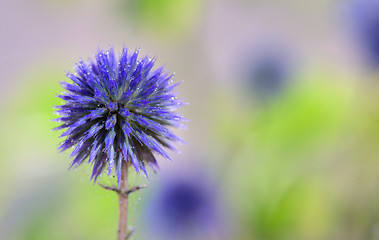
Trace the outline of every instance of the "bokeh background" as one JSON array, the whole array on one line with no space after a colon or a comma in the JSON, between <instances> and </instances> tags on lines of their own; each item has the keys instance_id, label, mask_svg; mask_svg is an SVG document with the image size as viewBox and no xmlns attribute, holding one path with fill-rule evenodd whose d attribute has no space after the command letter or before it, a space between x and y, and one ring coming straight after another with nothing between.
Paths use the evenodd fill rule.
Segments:
<instances>
[{"instance_id":1,"label":"bokeh background","mask_svg":"<svg viewBox=\"0 0 379 240\"><path fill-rule=\"evenodd\" d=\"M159 160L160 172L150 172L149 180L132 173L131 184L147 183L149 187L131 196L129 221L136 229L133 239L166 239L307 240L374 240L379 238L379 0L322 0L318 1L280 0L275 1L239 0L2 0L0 10L0 240L36 239L115 239L118 215L117 196L89 182L90 165L69 171L69 153L59 153L56 149L60 142L59 133L50 130L56 126L53 106L61 104L56 95L62 92L58 81L66 81L65 71L73 71L74 62L92 57L98 48L105 49L112 45L118 52L124 45L131 49L141 48L141 53L158 57L158 64L175 73L175 82L182 82L177 94L190 104L179 111L189 120L187 130L174 130L188 143L176 146L181 152L170 154L175 161ZM101 176L100 182L114 185L114 176Z\"/></svg>"}]
</instances>

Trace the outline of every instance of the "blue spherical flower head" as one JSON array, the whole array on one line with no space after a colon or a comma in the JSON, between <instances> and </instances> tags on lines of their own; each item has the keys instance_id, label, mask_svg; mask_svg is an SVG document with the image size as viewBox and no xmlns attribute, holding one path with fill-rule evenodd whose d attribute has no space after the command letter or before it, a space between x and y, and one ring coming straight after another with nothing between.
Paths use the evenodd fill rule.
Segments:
<instances>
[{"instance_id":1,"label":"blue spherical flower head","mask_svg":"<svg viewBox=\"0 0 379 240\"><path fill-rule=\"evenodd\" d=\"M171 142L182 141L166 127L184 127L180 122L184 119L173 111L184 103L178 99L172 90L179 84L172 84L173 75L166 73L162 67L152 71L156 59L146 56L140 59L138 58L139 50L131 53L124 47L118 61L115 56L114 51L111 47L107 52L100 50L95 54L95 61L91 61L87 64L82 60L76 64L75 73L68 72L67 77L71 79L72 83L62 82L61 84L67 91L58 96L66 102L62 105L57 106L60 117L56 120L64 123L54 130L66 129L61 136L66 138L59 147L62 151L74 147L70 157L74 158L71 167L81 165L88 157L88 163L93 164L93 169L91 177L95 182L98 176L107 168L109 175L114 168L119 182L121 178L121 165L128 163L132 164L138 173L141 169L147 175L145 168L147 164L153 167L157 167L157 162L154 155L159 154L166 158L171 159L164 149L164 147L173 149Z\"/></svg>"}]
</instances>

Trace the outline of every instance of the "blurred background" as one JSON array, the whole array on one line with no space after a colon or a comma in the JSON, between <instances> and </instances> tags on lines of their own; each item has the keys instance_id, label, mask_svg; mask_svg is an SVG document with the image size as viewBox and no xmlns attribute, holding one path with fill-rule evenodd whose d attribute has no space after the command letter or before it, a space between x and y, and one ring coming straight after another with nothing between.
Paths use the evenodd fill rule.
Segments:
<instances>
[{"instance_id":1,"label":"blurred background","mask_svg":"<svg viewBox=\"0 0 379 240\"><path fill-rule=\"evenodd\" d=\"M92 58L98 48L105 49L112 45L119 52L123 45L131 49L141 48L141 52L158 58L157 63L176 73L175 82L182 82L177 94L191 104L179 110L188 120L188 130L174 130L188 143L176 146L182 152L170 154L175 161L159 160L159 173L151 172L148 180L141 175L131 174L131 184L147 183L149 187L131 196L129 222L137 229L132 239L245 240L376 240L379 236L379 0L329 0L311 1L289 0L117 0L2 0L0 11L0 114L0 239L11 240L28 239L115 239L118 216L117 196L89 182L91 166L84 165L69 172L69 152L58 153L59 133L50 130L56 126L53 106L62 102L56 97L62 90L58 82L67 80L65 75L80 58ZM101 177L100 182L114 185L113 175Z\"/></svg>"}]
</instances>

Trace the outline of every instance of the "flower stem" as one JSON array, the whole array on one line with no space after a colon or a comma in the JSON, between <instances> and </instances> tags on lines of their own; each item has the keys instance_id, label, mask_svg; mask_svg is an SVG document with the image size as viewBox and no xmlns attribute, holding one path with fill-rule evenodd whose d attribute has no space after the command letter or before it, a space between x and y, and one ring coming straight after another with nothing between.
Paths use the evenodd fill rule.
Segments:
<instances>
[{"instance_id":1,"label":"flower stem","mask_svg":"<svg viewBox=\"0 0 379 240\"><path fill-rule=\"evenodd\" d=\"M120 192L118 193L119 203L119 219L118 230L117 239L120 240L126 240L128 236L128 222L127 224L128 218L128 196L129 194L127 193L128 189L128 169L129 165L127 162L123 162L122 167L121 179L120 184Z\"/></svg>"}]
</instances>

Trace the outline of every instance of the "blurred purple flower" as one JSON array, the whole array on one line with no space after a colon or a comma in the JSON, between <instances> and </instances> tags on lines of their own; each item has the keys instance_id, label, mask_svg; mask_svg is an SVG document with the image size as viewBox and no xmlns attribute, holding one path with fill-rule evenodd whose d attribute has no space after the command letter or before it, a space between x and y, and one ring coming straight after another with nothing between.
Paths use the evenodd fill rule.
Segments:
<instances>
[{"instance_id":1,"label":"blurred purple flower","mask_svg":"<svg viewBox=\"0 0 379 240\"><path fill-rule=\"evenodd\" d=\"M352 0L350 8L350 11L355 29L359 40L362 44L365 51L370 61L374 66L379 67L379 0Z\"/></svg>"},{"instance_id":2,"label":"blurred purple flower","mask_svg":"<svg viewBox=\"0 0 379 240\"><path fill-rule=\"evenodd\" d=\"M254 93L254 95L264 100L280 93L287 85L289 81L292 76L292 59L280 49L264 46L260 51L256 52L249 57L247 59L244 72L246 81Z\"/></svg>"},{"instance_id":3,"label":"blurred purple flower","mask_svg":"<svg viewBox=\"0 0 379 240\"><path fill-rule=\"evenodd\" d=\"M268 94L279 91L283 87L286 77L286 70L283 64L280 60L271 56L265 56L260 59L256 63L255 61L253 66L251 66L250 70L251 84L259 93L264 94Z\"/></svg>"},{"instance_id":4,"label":"blurred purple flower","mask_svg":"<svg viewBox=\"0 0 379 240\"><path fill-rule=\"evenodd\" d=\"M168 142L173 141L182 141L169 130L166 126L183 127L179 121L183 120L178 114L172 113L174 109L182 105L182 101L178 100L172 91L178 84L172 84L172 75L166 73L162 66L155 71L151 71L156 59L146 56L138 60L139 49L130 54L124 47L117 62L116 58L112 47L106 52L99 50L95 56L95 62L91 61L87 64L80 60L75 67L76 73L67 72L67 76L74 83L60 82L67 91L58 96L66 102L62 105L57 106L57 112L61 117L56 120L64 123L54 130L66 129L60 137L67 137L59 147L62 151L75 146L70 157L75 157L71 166L78 166L88 157L88 163L93 163L93 170L91 178L95 181L107 166L109 175L114 167L119 183L121 176L121 168L123 160L132 163L138 173L140 169L146 174L145 165L158 166L153 154L157 153L166 158L170 158L162 147L174 148Z\"/></svg>"},{"instance_id":5,"label":"blurred purple flower","mask_svg":"<svg viewBox=\"0 0 379 240\"><path fill-rule=\"evenodd\" d=\"M204 179L197 179L193 177L176 176L168 179L162 183L161 187L158 187L148 201L146 211L146 218L149 225L147 228L150 232L157 239L210 239L210 236L214 236L216 231L220 231L220 210L216 198L215 189L210 186L209 182Z\"/></svg>"}]
</instances>

